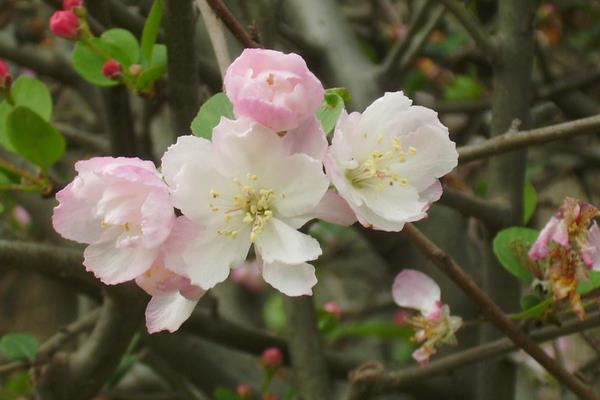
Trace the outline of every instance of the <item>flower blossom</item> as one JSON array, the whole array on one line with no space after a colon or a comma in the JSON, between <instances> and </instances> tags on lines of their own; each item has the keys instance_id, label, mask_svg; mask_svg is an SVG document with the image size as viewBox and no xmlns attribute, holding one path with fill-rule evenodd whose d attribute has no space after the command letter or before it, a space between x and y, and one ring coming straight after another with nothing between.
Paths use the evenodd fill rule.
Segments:
<instances>
[{"instance_id":1,"label":"flower blossom","mask_svg":"<svg viewBox=\"0 0 600 400\"><path fill-rule=\"evenodd\" d=\"M400 231L406 223L423 219L431 203L439 199L442 193L441 185L438 179L453 169L457 164L458 155L454 144L449 138L447 128L441 124L435 112L425 107L413 106L411 100L400 92L387 93L373 103L362 113L341 114L334 133L333 141L325 160L325 168L338 192L349 204L361 224L367 227L387 231Z\"/></svg>"},{"instance_id":2,"label":"flower blossom","mask_svg":"<svg viewBox=\"0 0 600 400\"><path fill-rule=\"evenodd\" d=\"M175 221L175 214L169 200L169 190L152 162L133 158L124 158L99 157L75 163L75 168L78 173L74 180L56 195L60 205L55 207L52 220L55 230L65 238L81 243L89 244L84 251L84 266L105 284L116 284L132 280L149 270L161 253L161 247L168 237Z\"/></svg>"},{"instance_id":3,"label":"flower blossom","mask_svg":"<svg viewBox=\"0 0 600 400\"><path fill-rule=\"evenodd\" d=\"M169 148L162 160L162 170L166 181L171 188L173 205L202 229L182 255L182 265L172 265L166 259L166 267L174 272L189 278L191 283L207 290L228 277L230 268L244 261L252 244L263 261L262 275L266 282L286 294L293 296L313 293L311 289L316 282L314 267L306 262L316 259L321 253L319 243L313 238L296 230L311 218L311 213L323 197L329 184L319 161L303 153L291 154L284 142L276 134L253 125L241 134L230 134L215 128L212 141L191 136L180 137L177 143Z\"/></svg>"},{"instance_id":4,"label":"flower blossom","mask_svg":"<svg viewBox=\"0 0 600 400\"><path fill-rule=\"evenodd\" d=\"M324 89L321 83L308 68L304 60L297 53L285 54L277 51L264 49L245 49L242 53L229 67L224 78L225 91L233 105L235 114L239 117L245 117L258 122L265 126L278 132L288 131L299 127L305 119L312 118L321 105L324 97Z\"/></svg>"},{"instance_id":5,"label":"flower blossom","mask_svg":"<svg viewBox=\"0 0 600 400\"><path fill-rule=\"evenodd\" d=\"M80 22L79 18L73 11L69 10L63 11L56 11L52 16L50 20L50 29L54 35L67 39L76 39L79 34Z\"/></svg>"},{"instance_id":6,"label":"flower blossom","mask_svg":"<svg viewBox=\"0 0 600 400\"><path fill-rule=\"evenodd\" d=\"M402 322L411 325L416 331L414 340L422 345L411 356L422 365L427 364L431 355L436 354L436 348L441 344L456 344L455 332L463 325L460 317L450 315L449 306L441 302L441 291L438 285L429 277L423 273L415 270L405 269L396 276L392 290L394 301L401 307L413 309L419 311L421 315L405 318Z\"/></svg>"},{"instance_id":7,"label":"flower blossom","mask_svg":"<svg viewBox=\"0 0 600 400\"><path fill-rule=\"evenodd\" d=\"M541 281L549 287L555 302L565 299L569 299L572 308L581 320L585 318L585 311L577 287L580 282L589 280L589 269L600 269L600 234L597 224L592 220L600 214L597 208L590 204L573 198L566 198L559 210L547 223L532 246L528 254L530 259L538 262L541 267Z\"/></svg>"}]
</instances>

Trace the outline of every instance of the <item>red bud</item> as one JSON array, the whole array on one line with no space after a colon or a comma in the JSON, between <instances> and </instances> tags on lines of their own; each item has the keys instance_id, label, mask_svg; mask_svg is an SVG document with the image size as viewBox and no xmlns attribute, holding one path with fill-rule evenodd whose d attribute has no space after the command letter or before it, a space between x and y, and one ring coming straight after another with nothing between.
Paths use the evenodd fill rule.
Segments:
<instances>
[{"instance_id":1,"label":"red bud","mask_svg":"<svg viewBox=\"0 0 600 400\"><path fill-rule=\"evenodd\" d=\"M78 16L72 11L68 10L69 11L56 11L52 16L50 20L50 28L54 35L67 39L76 39L79 33L80 21Z\"/></svg>"}]
</instances>

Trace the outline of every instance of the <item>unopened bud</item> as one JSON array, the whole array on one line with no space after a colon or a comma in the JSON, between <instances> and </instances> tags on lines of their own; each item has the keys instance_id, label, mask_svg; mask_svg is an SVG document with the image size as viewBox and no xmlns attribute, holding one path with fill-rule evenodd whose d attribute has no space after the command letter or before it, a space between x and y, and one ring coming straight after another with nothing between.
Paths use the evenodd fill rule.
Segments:
<instances>
[{"instance_id":1,"label":"unopened bud","mask_svg":"<svg viewBox=\"0 0 600 400\"><path fill-rule=\"evenodd\" d=\"M323 309L328 313L333 315L338 319L340 319L342 315L342 311L338 303L337 302L332 300L324 304Z\"/></svg>"},{"instance_id":2,"label":"unopened bud","mask_svg":"<svg viewBox=\"0 0 600 400\"><path fill-rule=\"evenodd\" d=\"M116 80L120 79L121 74L122 70L121 64L116 60L114 59L108 59L110 60L106 61L102 68L102 74L106 77L112 80Z\"/></svg>"},{"instance_id":3,"label":"unopened bud","mask_svg":"<svg viewBox=\"0 0 600 400\"><path fill-rule=\"evenodd\" d=\"M59 37L67 39L75 39L79 36L80 21L78 16L74 12L70 10L64 11L56 11L50 19L50 28L53 34Z\"/></svg>"},{"instance_id":4,"label":"unopened bud","mask_svg":"<svg viewBox=\"0 0 600 400\"><path fill-rule=\"evenodd\" d=\"M249 384L242 383L237 386L236 391L239 396L243 398L249 397L252 393L252 389Z\"/></svg>"},{"instance_id":5,"label":"unopened bud","mask_svg":"<svg viewBox=\"0 0 600 400\"><path fill-rule=\"evenodd\" d=\"M142 67L140 64L132 64L129 68L129 72L132 76L136 76L140 74L143 68Z\"/></svg>"},{"instance_id":6,"label":"unopened bud","mask_svg":"<svg viewBox=\"0 0 600 400\"><path fill-rule=\"evenodd\" d=\"M63 0L63 9L68 11L72 11L76 8L83 7L84 5L84 1L82 0Z\"/></svg>"},{"instance_id":7,"label":"unopened bud","mask_svg":"<svg viewBox=\"0 0 600 400\"><path fill-rule=\"evenodd\" d=\"M261 356L261 361L263 365L267 368L271 369L275 369L282 365L283 360L283 356L281 352L278 348L274 347L270 347L263 352Z\"/></svg>"},{"instance_id":8,"label":"unopened bud","mask_svg":"<svg viewBox=\"0 0 600 400\"><path fill-rule=\"evenodd\" d=\"M8 64L4 61L0 59L0 90L7 89L10 84L11 79L10 76L10 72Z\"/></svg>"}]
</instances>

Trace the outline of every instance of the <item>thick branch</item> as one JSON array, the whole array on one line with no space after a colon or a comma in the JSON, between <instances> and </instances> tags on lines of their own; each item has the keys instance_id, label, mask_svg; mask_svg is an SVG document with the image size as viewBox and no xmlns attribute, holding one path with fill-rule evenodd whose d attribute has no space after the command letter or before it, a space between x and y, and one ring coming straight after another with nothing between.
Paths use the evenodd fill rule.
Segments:
<instances>
[{"instance_id":1,"label":"thick branch","mask_svg":"<svg viewBox=\"0 0 600 400\"><path fill-rule=\"evenodd\" d=\"M495 47L491 39L479 22L465 7L456 0L440 0L465 28L481 51L490 59L494 59L496 52Z\"/></svg>"},{"instance_id":2,"label":"thick branch","mask_svg":"<svg viewBox=\"0 0 600 400\"><path fill-rule=\"evenodd\" d=\"M476 347L435 360L425 367L418 366L405 368L395 371L381 371L377 373L363 374L359 372L354 375L355 384L369 386L369 393L381 393L413 384L439 375L453 373L456 369L467 365L507 354L519 349L509 338L503 338ZM542 342L600 326L600 314L596 313L583 322L578 319L572 320L557 328L547 328L530 333L531 338L537 342Z\"/></svg>"},{"instance_id":3,"label":"thick branch","mask_svg":"<svg viewBox=\"0 0 600 400\"><path fill-rule=\"evenodd\" d=\"M221 0L206 0L215 13L223 22L240 43L243 47L250 48L257 48L262 46L253 40L251 36L247 33L240 23L227 7Z\"/></svg>"},{"instance_id":4,"label":"thick branch","mask_svg":"<svg viewBox=\"0 0 600 400\"><path fill-rule=\"evenodd\" d=\"M305 400L320 400L332 398L332 391L320 336L317 326L317 321L312 297L303 296L295 298L285 298L285 304L289 349L296 382L301 397Z\"/></svg>"},{"instance_id":5,"label":"thick branch","mask_svg":"<svg viewBox=\"0 0 600 400\"><path fill-rule=\"evenodd\" d=\"M422 233L413 224L407 224L402 232L439 268L449 276L481 310L492 323L518 346L524 350L543 366L546 370L573 392L584 399L600 399L593 391L568 372L538 346L532 339L510 320L489 296L479 288L472 278L468 276L456 262Z\"/></svg>"},{"instance_id":6,"label":"thick branch","mask_svg":"<svg viewBox=\"0 0 600 400\"><path fill-rule=\"evenodd\" d=\"M455 209L465 215L477 218L494 228L499 228L505 226L510 217L510 208L506 204L479 198L451 188L445 187L440 203Z\"/></svg>"},{"instance_id":7,"label":"thick branch","mask_svg":"<svg viewBox=\"0 0 600 400\"><path fill-rule=\"evenodd\" d=\"M584 118L550 126L525 131L509 132L491 139L479 144L469 145L458 148L459 156L459 163L463 163L479 159L485 158L520 149L526 148L530 146L544 144L552 141L569 139L576 136L585 134L596 133L600 131L600 115Z\"/></svg>"}]
</instances>

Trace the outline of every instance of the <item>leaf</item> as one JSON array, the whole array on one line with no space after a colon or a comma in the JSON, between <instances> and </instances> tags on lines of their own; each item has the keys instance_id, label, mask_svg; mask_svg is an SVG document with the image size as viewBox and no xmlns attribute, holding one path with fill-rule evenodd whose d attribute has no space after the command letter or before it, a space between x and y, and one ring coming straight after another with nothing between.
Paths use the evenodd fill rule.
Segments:
<instances>
[{"instance_id":1,"label":"leaf","mask_svg":"<svg viewBox=\"0 0 600 400\"><path fill-rule=\"evenodd\" d=\"M162 65L166 66L167 64L167 49L165 45L160 44L156 44L153 51L152 58L150 61L151 65Z\"/></svg>"},{"instance_id":2,"label":"leaf","mask_svg":"<svg viewBox=\"0 0 600 400\"><path fill-rule=\"evenodd\" d=\"M344 107L344 102L343 98L339 95L335 93L326 93L323 104L320 108L316 113L316 117L318 118L322 125L324 131L326 135L329 135L335 127L338 119Z\"/></svg>"},{"instance_id":3,"label":"leaf","mask_svg":"<svg viewBox=\"0 0 600 400\"><path fill-rule=\"evenodd\" d=\"M49 121L52 114L52 110L53 108L51 95L46 85L40 81L27 76L19 76L14 82L11 87L11 94L15 106L24 106L34 111L40 116L47 121Z\"/></svg>"},{"instance_id":4,"label":"leaf","mask_svg":"<svg viewBox=\"0 0 600 400\"><path fill-rule=\"evenodd\" d=\"M11 107L5 100L0 103L0 145L1 145L8 150L13 150L12 146L7 136L6 129L6 117L12 109L12 105Z\"/></svg>"},{"instance_id":5,"label":"leaf","mask_svg":"<svg viewBox=\"0 0 600 400\"><path fill-rule=\"evenodd\" d=\"M138 42L136 38L132 33L124 29L116 28L105 31L101 36L103 42L113 46L113 54L110 55L129 68L130 64L135 64L139 62L140 54L140 50Z\"/></svg>"},{"instance_id":6,"label":"leaf","mask_svg":"<svg viewBox=\"0 0 600 400\"><path fill-rule=\"evenodd\" d=\"M45 169L58 160L63 154L65 150L65 140L61 133L34 112L25 107L20 106L14 108L8 115L6 120L7 134L9 140L15 151L24 158Z\"/></svg>"},{"instance_id":7,"label":"leaf","mask_svg":"<svg viewBox=\"0 0 600 400\"><path fill-rule=\"evenodd\" d=\"M158 79L166 73L166 65L155 65L143 70L137 78L135 84L137 91L143 91L147 89Z\"/></svg>"},{"instance_id":8,"label":"leaf","mask_svg":"<svg viewBox=\"0 0 600 400\"><path fill-rule=\"evenodd\" d=\"M535 305L519 313L513 314L510 315L510 318L515 320L530 319L540 319L544 314L546 310L552 303L552 298L548 298Z\"/></svg>"},{"instance_id":9,"label":"leaf","mask_svg":"<svg viewBox=\"0 0 600 400\"><path fill-rule=\"evenodd\" d=\"M524 187L523 196L523 221L526 225L530 220L534 213L537 205L537 193L534 187L530 182L526 182Z\"/></svg>"},{"instance_id":10,"label":"leaf","mask_svg":"<svg viewBox=\"0 0 600 400\"><path fill-rule=\"evenodd\" d=\"M271 330L280 332L284 330L286 325L286 318L284 308L283 300L283 296L277 293L270 296L266 302L263 309L263 318L267 327Z\"/></svg>"},{"instance_id":11,"label":"leaf","mask_svg":"<svg viewBox=\"0 0 600 400\"><path fill-rule=\"evenodd\" d=\"M12 361L33 361L37 353L39 346L38 339L32 335L23 333L15 333L11 334L7 334L0 339L0 350L6 357Z\"/></svg>"},{"instance_id":12,"label":"leaf","mask_svg":"<svg viewBox=\"0 0 600 400\"><path fill-rule=\"evenodd\" d=\"M328 338L334 341L344 337L367 337L372 336L384 339L400 339L409 340L414 335L414 331L408 326L401 326L391 322L373 321L368 322L352 323L341 325L329 334Z\"/></svg>"},{"instance_id":13,"label":"leaf","mask_svg":"<svg viewBox=\"0 0 600 400\"><path fill-rule=\"evenodd\" d=\"M230 389L222 387L217 387L219 388L215 389L214 396L215 400L239 400L240 398L237 394Z\"/></svg>"},{"instance_id":14,"label":"leaf","mask_svg":"<svg viewBox=\"0 0 600 400\"><path fill-rule=\"evenodd\" d=\"M145 23L142 35L142 43L141 45L143 54L146 60L151 60L154 47L159 33L163 10L163 0L154 0L152 7Z\"/></svg>"},{"instance_id":15,"label":"leaf","mask_svg":"<svg viewBox=\"0 0 600 400\"><path fill-rule=\"evenodd\" d=\"M578 293L582 295L587 294L600 287L600 271L595 271L593 270L589 272L588 280L579 282L577 289Z\"/></svg>"},{"instance_id":16,"label":"leaf","mask_svg":"<svg viewBox=\"0 0 600 400\"><path fill-rule=\"evenodd\" d=\"M206 138L211 140L213 128L220 122L221 117L234 118L233 110L233 106L227 96L223 93L219 92L207 100L200 108L196 116L191 124L191 129L194 135Z\"/></svg>"},{"instance_id":17,"label":"leaf","mask_svg":"<svg viewBox=\"0 0 600 400\"><path fill-rule=\"evenodd\" d=\"M449 83L444 89L444 97L448 100L471 100L481 98L484 93L484 87L474 78L468 75L457 75L452 82Z\"/></svg>"},{"instance_id":18,"label":"leaf","mask_svg":"<svg viewBox=\"0 0 600 400\"><path fill-rule=\"evenodd\" d=\"M33 387L31 383L30 375L28 371L19 371L12 374L4 381L4 385L0 390L0 400L11 400L32 398L33 392Z\"/></svg>"},{"instance_id":19,"label":"leaf","mask_svg":"<svg viewBox=\"0 0 600 400\"><path fill-rule=\"evenodd\" d=\"M325 90L325 94L335 94L341 97L344 102L348 102L351 98L352 97L348 89L343 87L337 87L333 88L330 88Z\"/></svg>"},{"instance_id":20,"label":"leaf","mask_svg":"<svg viewBox=\"0 0 600 400\"><path fill-rule=\"evenodd\" d=\"M503 267L512 274L521 280L530 283L533 279L533 277L525 265L523 265L527 256L527 252L537 238L539 232L533 229L517 227L512 227L499 231L493 241L493 251Z\"/></svg>"},{"instance_id":21,"label":"leaf","mask_svg":"<svg viewBox=\"0 0 600 400\"><path fill-rule=\"evenodd\" d=\"M527 294L523 296L522 296L520 300L521 309L524 310L530 309L543 301L543 299L536 295L532 294Z\"/></svg>"}]
</instances>

